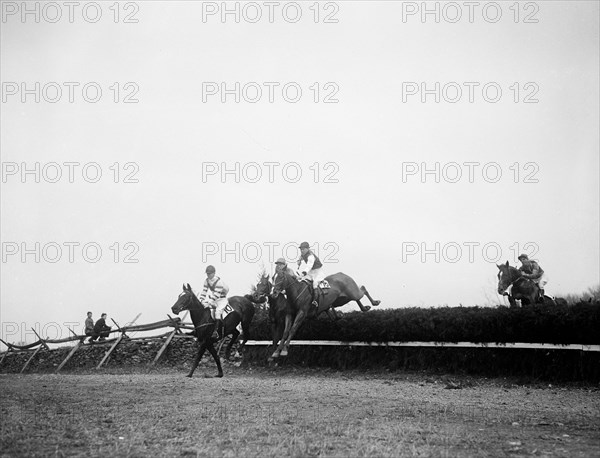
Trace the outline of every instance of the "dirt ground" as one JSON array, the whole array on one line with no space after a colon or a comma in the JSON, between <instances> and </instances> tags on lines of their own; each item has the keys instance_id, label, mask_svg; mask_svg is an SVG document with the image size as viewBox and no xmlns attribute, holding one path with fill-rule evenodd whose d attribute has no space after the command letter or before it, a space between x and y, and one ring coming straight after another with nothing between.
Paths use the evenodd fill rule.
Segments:
<instances>
[{"instance_id":1,"label":"dirt ground","mask_svg":"<svg viewBox=\"0 0 600 458\"><path fill-rule=\"evenodd\" d=\"M600 389L594 386L578 387L539 385L522 386L503 379L453 378L401 373L348 372L285 368L241 368L225 365L225 379L203 378L204 374L214 374L214 368L200 367L192 379L186 378L184 368L170 371L165 368L143 373L138 369L110 369L80 373L0 375L0 456L191 456L210 457L269 456L315 457L320 456L427 456L454 457L511 456L585 457L600 456Z\"/></svg>"}]
</instances>

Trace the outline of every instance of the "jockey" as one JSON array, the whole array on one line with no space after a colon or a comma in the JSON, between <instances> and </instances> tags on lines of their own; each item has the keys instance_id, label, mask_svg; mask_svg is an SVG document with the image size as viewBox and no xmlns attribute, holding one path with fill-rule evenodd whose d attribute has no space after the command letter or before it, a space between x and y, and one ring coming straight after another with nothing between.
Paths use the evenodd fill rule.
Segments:
<instances>
[{"instance_id":1,"label":"jockey","mask_svg":"<svg viewBox=\"0 0 600 458\"><path fill-rule=\"evenodd\" d=\"M325 276L322 270L322 264L318 257L311 251L308 242L302 242L299 247L301 252L301 256L297 262L298 266L298 270L297 273L300 281L307 280L311 280L313 285L312 304L318 307L317 296L317 288L320 281L324 280Z\"/></svg>"},{"instance_id":2,"label":"jockey","mask_svg":"<svg viewBox=\"0 0 600 458\"><path fill-rule=\"evenodd\" d=\"M287 261L283 258L278 258L275 263L275 273L273 274L272 283L273 284L271 293L273 293L274 288L276 283L277 283L277 279L278 275L284 272L293 277L296 277L296 273L291 268L287 266Z\"/></svg>"},{"instance_id":3,"label":"jockey","mask_svg":"<svg viewBox=\"0 0 600 458\"><path fill-rule=\"evenodd\" d=\"M199 298L200 302L206 307L211 308L211 314L217 322L217 325L213 337L217 337L220 341L222 337L223 327L222 313L228 302L226 297L229 291L229 287L218 277L216 277L216 270L214 266L210 265L205 270L207 277L204 282L202 292Z\"/></svg>"},{"instance_id":4,"label":"jockey","mask_svg":"<svg viewBox=\"0 0 600 458\"><path fill-rule=\"evenodd\" d=\"M530 280L537 284L540 290L540 297L544 297L544 289L547 282L547 278L543 270L536 261L530 260L526 254L521 254L518 258L522 265L519 269L522 273L522 277Z\"/></svg>"}]
</instances>

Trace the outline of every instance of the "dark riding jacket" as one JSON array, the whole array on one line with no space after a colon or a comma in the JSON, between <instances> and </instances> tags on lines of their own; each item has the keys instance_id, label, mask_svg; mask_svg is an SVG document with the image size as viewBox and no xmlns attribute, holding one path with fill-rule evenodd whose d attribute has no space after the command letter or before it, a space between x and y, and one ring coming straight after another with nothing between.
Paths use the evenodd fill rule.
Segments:
<instances>
[{"instance_id":1,"label":"dark riding jacket","mask_svg":"<svg viewBox=\"0 0 600 458\"><path fill-rule=\"evenodd\" d=\"M523 273L523 277L528 279L535 280L539 279L544 273L543 269L539 265L536 261L530 261L530 265L531 266L527 267L523 265L518 269Z\"/></svg>"}]
</instances>

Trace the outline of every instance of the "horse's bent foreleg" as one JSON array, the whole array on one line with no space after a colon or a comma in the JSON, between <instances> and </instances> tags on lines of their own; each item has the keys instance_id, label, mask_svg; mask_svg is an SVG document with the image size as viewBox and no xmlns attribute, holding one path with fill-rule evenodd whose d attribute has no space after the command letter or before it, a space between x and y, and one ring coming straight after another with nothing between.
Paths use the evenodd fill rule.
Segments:
<instances>
[{"instance_id":1,"label":"horse's bent foreleg","mask_svg":"<svg viewBox=\"0 0 600 458\"><path fill-rule=\"evenodd\" d=\"M377 306L380 304L380 300L374 300L370 295L366 288L363 286L361 286L360 289L367 297L370 301L373 306Z\"/></svg>"},{"instance_id":2,"label":"horse's bent foreleg","mask_svg":"<svg viewBox=\"0 0 600 458\"><path fill-rule=\"evenodd\" d=\"M212 341L208 341L206 345L206 347L214 359L218 369L218 372L217 377L223 377L223 373L221 364L220 359Z\"/></svg>"},{"instance_id":3,"label":"horse's bent foreleg","mask_svg":"<svg viewBox=\"0 0 600 458\"><path fill-rule=\"evenodd\" d=\"M290 343L293 337L300 326L303 322L305 318L306 314L305 312L301 310L298 313L290 330L281 352L281 356L287 356L289 348Z\"/></svg>"},{"instance_id":4,"label":"horse's bent foreleg","mask_svg":"<svg viewBox=\"0 0 600 458\"><path fill-rule=\"evenodd\" d=\"M195 360L189 373L186 377L192 377L194 372L199 364L204 353L206 349L206 341L203 341L201 344L199 349Z\"/></svg>"},{"instance_id":5,"label":"horse's bent foreleg","mask_svg":"<svg viewBox=\"0 0 600 458\"><path fill-rule=\"evenodd\" d=\"M275 351L272 355L270 359L278 358L283 350L284 344L290 332L292 325L292 315L289 313L287 313L285 319L285 327L282 335L280 339L277 347Z\"/></svg>"},{"instance_id":6,"label":"horse's bent foreleg","mask_svg":"<svg viewBox=\"0 0 600 458\"><path fill-rule=\"evenodd\" d=\"M333 308L330 308L326 310L326 312L330 318L331 319L334 321L335 321L338 319L338 315L337 314Z\"/></svg>"}]
</instances>

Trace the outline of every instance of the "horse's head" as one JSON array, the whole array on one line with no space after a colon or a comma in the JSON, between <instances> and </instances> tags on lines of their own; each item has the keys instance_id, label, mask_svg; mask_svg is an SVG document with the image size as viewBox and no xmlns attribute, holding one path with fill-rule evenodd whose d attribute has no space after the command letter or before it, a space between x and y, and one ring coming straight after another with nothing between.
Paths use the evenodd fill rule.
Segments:
<instances>
[{"instance_id":1,"label":"horse's head","mask_svg":"<svg viewBox=\"0 0 600 458\"><path fill-rule=\"evenodd\" d=\"M270 293L272 285L269 279L269 275L263 272L259 278L259 281L254 289L253 296L257 303L261 303L265 301L267 297Z\"/></svg>"},{"instance_id":2,"label":"horse's head","mask_svg":"<svg viewBox=\"0 0 600 458\"><path fill-rule=\"evenodd\" d=\"M199 305L199 301L193 292L188 282L187 287L184 283L183 288L183 292L179 294L178 298L176 302L172 307L172 312L177 315L184 310L190 310L197 302Z\"/></svg>"},{"instance_id":3,"label":"horse's head","mask_svg":"<svg viewBox=\"0 0 600 458\"><path fill-rule=\"evenodd\" d=\"M497 265L498 271L498 294L504 295L509 286L513 284L515 280L521 277L521 272L514 267L510 266L508 260L505 264Z\"/></svg>"}]
</instances>

